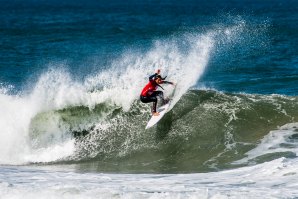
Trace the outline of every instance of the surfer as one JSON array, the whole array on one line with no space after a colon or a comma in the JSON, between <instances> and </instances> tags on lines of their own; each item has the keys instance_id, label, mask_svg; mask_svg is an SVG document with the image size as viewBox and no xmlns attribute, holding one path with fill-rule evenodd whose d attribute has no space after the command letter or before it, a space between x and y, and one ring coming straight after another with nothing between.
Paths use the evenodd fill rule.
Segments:
<instances>
[{"instance_id":1,"label":"surfer","mask_svg":"<svg viewBox=\"0 0 298 199\"><path fill-rule=\"evenodd\" d=\"M142 91L140 97L141 102L146 103L148 103L153 102L152 113L154 116L158 116L160 114L156 111L157 101L157 97L161 98L163 104L166 104L168 100L165 100L162 91L157 91L158 87L161 87L163 90L162 86L159 85L162 84L170 84L175 85L173 82L165 81L166 77L162 78L160 74L160 70L158 68L157 72L149 77L149 81Z\"/></svg>"}]
</instances>

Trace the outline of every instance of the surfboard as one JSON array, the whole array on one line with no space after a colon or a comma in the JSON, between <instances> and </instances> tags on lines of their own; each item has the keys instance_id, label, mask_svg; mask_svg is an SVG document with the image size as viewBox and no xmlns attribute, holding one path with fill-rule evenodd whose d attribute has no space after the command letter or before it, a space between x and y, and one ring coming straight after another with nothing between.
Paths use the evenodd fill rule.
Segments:
<instances>
[{"instance_id":1,"label":"surfboard","mask_svg":"<svg viewBox=\"0 0 298 199\"><path fill-rule=\"evenodd\" d=\"M157 116L152 116L148 123L147 124L146 128L144 129L147 129L153 126L157 123L158 123L159 120L162 119L162 118L168 110L170 106L171 101L168 102L168 103L158 108L157 107L157 112L159 112L159 115Z\"/></svg>"}]
</instances>

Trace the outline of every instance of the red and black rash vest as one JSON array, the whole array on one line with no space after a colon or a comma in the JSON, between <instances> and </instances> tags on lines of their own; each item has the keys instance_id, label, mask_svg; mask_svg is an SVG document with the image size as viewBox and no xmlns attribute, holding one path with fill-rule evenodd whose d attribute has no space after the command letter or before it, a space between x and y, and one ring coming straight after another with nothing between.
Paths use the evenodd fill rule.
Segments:
<instances>
[{"instance_id":1,"label":"red and black rash vest","mask_svg":"<svg viewBox=\"0 0 298 199\"><path fill-rule=\"evenodd\" d=\"M155 74L150 76L149 78L149 82L143 89L141 93L141 96L145 97L149 97L155 90L157 90L158 87L161 87L163 89L160 85L156 83L154 79L156 79L154 78L158 75L156 72ZM161 84L165 83L168 84L174 84L171 82L165 81L163 80L167 77L163 78L162 79Z\"/></svg>"},{"instance_id":2,"label":"red and black rash vest","mask_svg":"<svg viewBox=\"0 0 298 199\"><path fill-rule=\"evenodd\" d=\"M144 87L141 93L141 96L146 97L150 96L153 92L153 91L157 90L158 85L157 84L153 79L149 79L149 83Z\"/></svg>"}]
</instances>

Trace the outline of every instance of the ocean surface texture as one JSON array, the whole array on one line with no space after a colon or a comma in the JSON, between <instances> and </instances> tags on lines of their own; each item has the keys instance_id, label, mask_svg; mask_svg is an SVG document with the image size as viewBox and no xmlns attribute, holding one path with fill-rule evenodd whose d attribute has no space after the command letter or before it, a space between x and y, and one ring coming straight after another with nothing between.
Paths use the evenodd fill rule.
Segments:
<instances>
[{"instance_id":1,"label":"ocean surface texture","mask_svg":"<svg viewBox=\"0 0 298 199\"><path fill-rule=\"evenodd\" d=\"M0 0L0 198L20 198L24 199L61 198L172 199L196 198L200 199L279 198L298 198L298 0L163 0L130 0L126 1L112 0L62 0ZM160 69L163 76L177 84L175 89L170 85L163 85L165 95L172 98L170 110L158 124L145 131L145 127L151 115L151 104L144 104L139 101L140 92L156 69Z\"/></svg>"}]
</instances>

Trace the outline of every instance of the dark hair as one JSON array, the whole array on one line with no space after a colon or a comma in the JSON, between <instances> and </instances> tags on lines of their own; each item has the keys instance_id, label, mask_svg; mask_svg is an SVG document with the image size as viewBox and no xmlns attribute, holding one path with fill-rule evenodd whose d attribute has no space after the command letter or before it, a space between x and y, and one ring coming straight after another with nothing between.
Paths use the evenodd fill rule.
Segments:
<instances>
[{"instance_id":1,"label":"dark hair","mask_svg":"<svg viewBox=\"0 0 298 199\"><path fill-rule=\"evenodd\" d=\"M165 80L167 76L163 77L160 75L156 75L154 79L155 80L159 78L162 80Z\"/></svg>"},{"instance_id":2,"label":"dark hair","mask_svg":"<svg viewBox=\"0 0 298 199\"><path fill-rule=\"evenodd\" d=\"M159 78L162 79L161 75L156 75L155 78L155 80Z\"/></svg>"}]
</instances>

